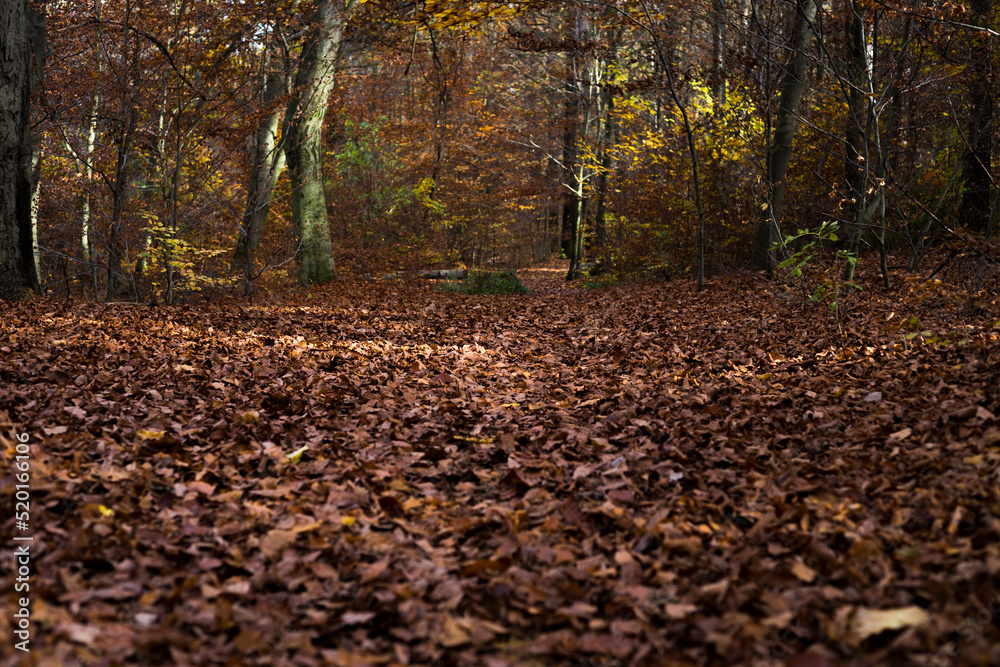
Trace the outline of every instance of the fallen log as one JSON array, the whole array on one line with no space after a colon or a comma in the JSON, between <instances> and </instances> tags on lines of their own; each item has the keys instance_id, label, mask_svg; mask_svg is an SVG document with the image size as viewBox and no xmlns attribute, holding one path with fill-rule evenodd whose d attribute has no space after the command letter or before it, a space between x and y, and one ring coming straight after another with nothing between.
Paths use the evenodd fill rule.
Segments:
<instances>
[{"instance_id":1,"label":"fallen log","mask_svg":"<svg viewBox=\"0 0 1000 667\"><path fill-rule=\"evenodd\" d=\"M468 273L466 269L453 269L449 270L426 270L419 273L419 277L429 279L449 279L456 280L465 279Z\"/></svg>"}]
</instances>

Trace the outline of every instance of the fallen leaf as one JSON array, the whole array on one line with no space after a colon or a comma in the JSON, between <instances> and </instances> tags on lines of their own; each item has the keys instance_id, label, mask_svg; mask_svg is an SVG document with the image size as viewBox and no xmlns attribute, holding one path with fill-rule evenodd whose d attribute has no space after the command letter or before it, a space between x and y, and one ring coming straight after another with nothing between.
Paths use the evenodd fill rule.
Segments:
<instances>
[{"instance_id":1,"label":"fallen leaf","mask_svg":"<svg viewBox=\"0 0 1000 667\"><path fill-rule=\"evenodd\" d=\"M852 633L859 641L888 630L902 629L906 627L923 625L929 622L930 618L926 611L919 607L913 606L899 608L879 610L866 608L858 608L855 612L850 624L850 629Z\"/></svg>"},{"instance_id":2,"label":"fallen leaf","mask_svg":"<svg viewBox=\"0 0 1000 667\"><path fill-rule=\"evenodd\" d=\"M278 557L284 549L288 547L294 543L297 535L296 531L288 530L280 530L276 529L268 532L260 541L260 548L266 559L272 560Z\"/></svg>"}]
</instances>

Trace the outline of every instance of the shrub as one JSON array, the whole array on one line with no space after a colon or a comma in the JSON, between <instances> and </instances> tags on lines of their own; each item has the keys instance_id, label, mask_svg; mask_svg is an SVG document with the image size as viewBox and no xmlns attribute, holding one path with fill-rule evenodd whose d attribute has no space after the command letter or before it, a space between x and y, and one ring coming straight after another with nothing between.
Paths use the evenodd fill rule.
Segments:
<instances>
[{"instance_id":1,"label":"shrub","mask_svg":"<svg viewBox=\"0 0 1000 667\"><path fill-rule=\"evenodd\" d=\"M471 271L467 278L461 282L451 281L442 285L441 289L447 291L455 291L470 294L519 294L528 293L528 289L514 271L503 270L498 272L478 271Z\"/></svg>"}]
</instances>

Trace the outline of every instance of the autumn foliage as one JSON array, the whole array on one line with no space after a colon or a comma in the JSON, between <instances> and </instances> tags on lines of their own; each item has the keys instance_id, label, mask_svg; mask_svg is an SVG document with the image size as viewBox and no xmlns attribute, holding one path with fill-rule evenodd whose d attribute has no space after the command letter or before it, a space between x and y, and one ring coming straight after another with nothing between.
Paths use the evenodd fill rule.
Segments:
<instances>
[{"instance_id":1,"label":"autumn foliage","mask_svg":"<svg viewBox=\"0 0 1000 667\"><path fill-rule=\"evenodd\" d=\"M518 268L564 254L572 265L600 258L610 279L739 270L771 251L770 268L796 249L780 244L785 235L831 222L843 231L835 247L867 261L904 247L906 269L925 268L926 253L940 242L990 234L992 44L978 37L993 19L980 6L900 7L843 0L821 8L799 43L792 38L801 11L794 2L729 7L723 2L521 3L390 2L342 2L344 26L317 153L336 269L347 276L370 277L428 267ZM313 30L313 3L184 2L152 5L128 2L66 2L49 6L33 102L39 274L46 289L99 300L172 301L199 292L252 292L257 279L292 277L305 252L285 162L306 85L299 76ZM262 210L249 263L233 260L251 210ZM783 107L793 57L802 62L802 97L791 115ZM262 160L277 156L273 182L263 195L253 179ZM769 173L769 156L784 146L791 152L787 176ZM777 219L767 222L777 187L784 191ZM273 142L261 154L260 131L272 126ZM781 119L792 119L792 135L775 138Z\"/></svg>"}]
</instances>

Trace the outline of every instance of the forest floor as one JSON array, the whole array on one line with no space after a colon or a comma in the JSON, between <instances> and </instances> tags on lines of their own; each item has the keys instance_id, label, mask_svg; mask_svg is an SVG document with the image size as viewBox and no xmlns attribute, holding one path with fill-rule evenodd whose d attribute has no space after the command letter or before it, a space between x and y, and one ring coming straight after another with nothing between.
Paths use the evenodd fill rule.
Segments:
<instances>
[{"instance_id":1,"label":"forest floor","mask_svg":"<svg viewBox=\"0 0 1000 667\"><path fill-rule=\"evenodd\" d=\"M533 292L523 296L478 296L440 292L430 281L342 282L238 302L163 307L42 300L27 305L5 304L0 321L0 467L3 538L0 566L0 665L338 665L853 665L1000 665L1000 310L995 292L971 297L913 280L884 292L869 275L865 291L843 298L841 315L752 277L716 278L699 294L688 279L588 290L564 284L561 264L521 272ZM30 520L17 530L12 516L17 434L27 434L30 463ZM30 654L15 650L15 613L23 596L30 600ZM15 548L30 544L30 591L15 593Z\"/></svg>"}]
</instances>

